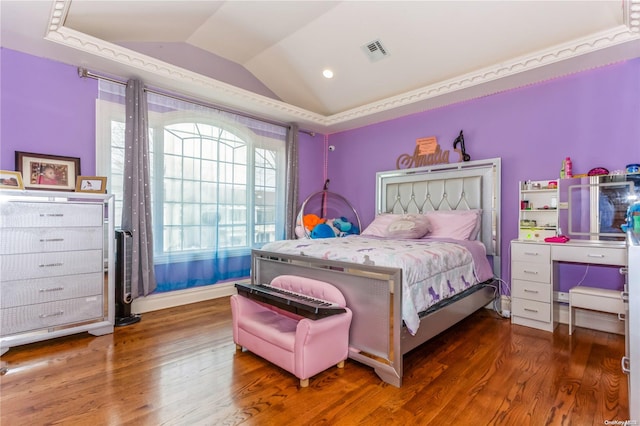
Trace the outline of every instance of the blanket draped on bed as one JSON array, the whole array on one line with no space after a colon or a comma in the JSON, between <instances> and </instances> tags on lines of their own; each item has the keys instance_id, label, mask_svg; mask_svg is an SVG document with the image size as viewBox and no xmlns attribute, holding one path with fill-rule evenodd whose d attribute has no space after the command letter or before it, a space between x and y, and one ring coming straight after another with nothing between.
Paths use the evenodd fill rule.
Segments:
<instances>
[{"instance_id":1,"label":"blanket draped on bed","mask_svg":"<svg viewBox=\"0 0 640 426\"><path fill-rule=\"evenodd\" d=\"M330 260L397 268L401 268L403 281L402 318L410 333L415 335L419 326L419 313L439 302L455 295L480 282L486 281L492 277L492 269L487 259L484 246L479 241L464 241L437 239L399 240L382 239L374 237L353 235L345 238L334 238L303 240L283 240L265 244L263 250L286 254L301 255Z\"/></svg>"}]
</instances>

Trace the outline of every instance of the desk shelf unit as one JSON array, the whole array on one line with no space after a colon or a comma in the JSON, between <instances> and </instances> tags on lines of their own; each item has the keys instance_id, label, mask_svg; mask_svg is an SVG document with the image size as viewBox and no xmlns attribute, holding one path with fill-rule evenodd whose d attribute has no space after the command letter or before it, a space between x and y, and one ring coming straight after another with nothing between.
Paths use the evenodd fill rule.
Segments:
<instances>
[{"instance_id":1,"label":"desk shelf unit","mask_svg":"<svg viewBox=\"0 0 640 426\"><path fill-rule=\"evenodd\" d=\"M542 181L519 181L519 240L528 241L544 241L544 238L557 235L558 229L558 195L557 182L555 188L549 186L552 180L546 180Z\"/></svg>"},{"instance_id":2,"label":"desk shelf unit","mask_svg":"<svg viewBox=\"0 0 640 426\"><path fill-rule=\"evenodd\" d=\"M83 332L99 335L112 333L114 328L114 275L108 272L113 270L114 259L113 196L100 194L40 191L2 190L0 196L0 355L15 346Z\"/></svg>"}]
</instances>

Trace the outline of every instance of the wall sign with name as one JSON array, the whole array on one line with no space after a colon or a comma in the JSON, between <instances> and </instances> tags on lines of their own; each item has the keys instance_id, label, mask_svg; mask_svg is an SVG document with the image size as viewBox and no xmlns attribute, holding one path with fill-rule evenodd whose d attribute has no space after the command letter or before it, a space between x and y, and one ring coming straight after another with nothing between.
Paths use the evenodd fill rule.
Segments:
<instances>
[{"instance_id":1,"label":"wall sign with name","mask_svg":"<svg viewBox=\"0 0 640 426\"><path fill-rule=\"evenodd\" d=\"M406 169L431 165L442 164L450 164L450 150L442 150L435 136L416 139L416 146L413 154L403 154L398 157L396 161L396 169ZM464 144L461 131L459 135L454 142L454 152L458 154L458 160L453 162L469 161L469 157L464 150ZM462 150L456 148L456 143L460 143Z\"/></svg>"}]
</instances>

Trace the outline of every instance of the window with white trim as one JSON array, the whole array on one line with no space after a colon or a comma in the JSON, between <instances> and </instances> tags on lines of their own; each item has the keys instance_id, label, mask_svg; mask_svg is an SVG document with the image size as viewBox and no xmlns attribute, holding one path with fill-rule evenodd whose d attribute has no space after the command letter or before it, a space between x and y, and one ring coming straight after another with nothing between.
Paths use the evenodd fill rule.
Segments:
<instances>
[{"instance_id":1,"label":"window with white trim","mask_svg":"<svg viewBox=\"0 0 640 426\"><path fill-rule=\"evenodd\" d=\"M286 129L245 117L235 120L236 116L174 99L149 94L150 162L152 189L152 218L154 233L154 253L156 263L188 259L205 258L213 254L248 254L250 249L284 237ZM116 224L120 223L122 212L125 125L124 88L112 83L100 81L101 97L97 105L97 134L98 174L107 176L109 192L116 196Z\"/></svg>"}]
</instances>

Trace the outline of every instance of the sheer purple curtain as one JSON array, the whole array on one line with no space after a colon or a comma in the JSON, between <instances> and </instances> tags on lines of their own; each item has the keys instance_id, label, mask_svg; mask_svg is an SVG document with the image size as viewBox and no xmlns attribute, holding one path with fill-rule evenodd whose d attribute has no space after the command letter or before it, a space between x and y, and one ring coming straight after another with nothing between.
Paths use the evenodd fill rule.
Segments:
<instances>
[{"instance_id":1,"label":"sheer purple curtain","mask_svg":"<svg viewBox=\"0 0 640 426\"><path fill-rule=\"evenodd\" d=\"M124 184L122 222L122 229L132 232L132 278L131 289L133 298L147 295L155 290L157 285L154 271L151 205L151 189L149 167L149 139L147 97L142 82L138 80L128 80L126 90L125 110L126 114L125 129Z\"/></svg>"}]
</instances>

